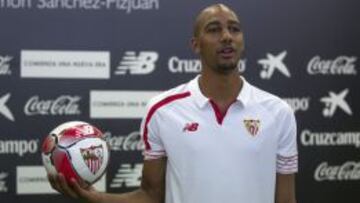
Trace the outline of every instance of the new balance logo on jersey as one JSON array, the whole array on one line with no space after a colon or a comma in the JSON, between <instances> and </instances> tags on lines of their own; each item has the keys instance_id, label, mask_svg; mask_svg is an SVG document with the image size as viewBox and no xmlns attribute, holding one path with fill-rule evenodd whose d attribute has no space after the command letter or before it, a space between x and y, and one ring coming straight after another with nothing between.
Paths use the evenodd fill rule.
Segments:
<instances>
[{"instance_id":1,"label":"new balance logo on jersey","mask_svg":"<svg viewBox=\"0 0 360 203\"><path fill-rule=\"evenodd\" d=\"M7 178L8 174L9 173L1 172L0 175L0 192L7 192L8 190L8 188L7 188L5 179Z\"/></svg>"},{"instance_id":2,"label":"new balance logo on jersey","mask_svg":"<svg viewBox=\"0 0 360 203\"><path fill-rule=\"evenodd\" d=\"M6 105L6 103L10 97L11 95L12 94L8 93L6 94L1 97L0 98L0 114L4 116L11 121L15 121L14 117L10 110L9 109Z\"/></svg>"},{"instance_id":3,"label":"new balance logo on jersey","mask_svg":"<svg viewBox=\"0 0 360 203\"><path fill-rule=\"evenodd\" d=\"M349 115L352 115L352 111L350 107L346 101L345 102L345 98L349 91L349 89L344 89L344 90L337 94L335 92L331 91L329 91L329 96L327 96L323 97L319 100L325 104L325 106L322 113L324 117L332 117L335 113L338 108L339 108Z\"/></svg>"},{"instance_id":4,"label":"new balance logo on jersey","mask_svg":"<svg viewBox=\"0 0 360 203\"><path fill-rule=\"evenodd\" d=\"M275 71L276 70L277 70L281 73L287 77L291 77L290 73L283 61L287 54L287 53L288 52L284 51L282 52L276 56L269 53L267 53L267 58L258 60L258 62L261 66L262 65L263 70L260 73L260 77L264 79L270 79Z\"/></svg>"},{"instance_id":5,"label":"new balance logo on jersey","mask_svg":"<svg viewBox=\"0 0 360 203\"><path fill-rule=\"evenodd\" d=\"M198 130L199 124L195 122L191 123L186 123L185 127L183 128L183 132L194 132Z\"/></svg>"},{"instance_id":6,"label":"new balance logo on jersey","mask_svg":"<svg viewBox=\"0 0 360 203\"><path fill-rule=\"evenodd\" d=\"M112 182L110 185L110 188L132 187L139 187L141 183L141 179L143 164L135 164L133 168L131 164L122 164L119 169Z\"/></svg>"},{"instance_id":7,"label":"new balance logo on jersey","mask_svg":"<svg viewBox=\"0 0 360 203\"><path fill-rule=\"evenodd\" d=\"M13 57L7 56L0 56L0 75L7 75L11 74L10 66L9 62L11 61Z\"/></svg>"},{"instance_id":8,"label":"new balance logo on jersey","mask_svg":"<svg viewBox=\"0 0 360 203\"><path fill-rule=\"evenodd\" d=\"M138 56L136 53L132 51L127 51L129 52L125 52L125 54L120 62L120 63L115 72L116 75L123 75L127 73L138 75L148 74L154 71L155 67L155 64L158 58L158 54L157 52L145 51L139 52Z\"/></svg>"}]
</instances>

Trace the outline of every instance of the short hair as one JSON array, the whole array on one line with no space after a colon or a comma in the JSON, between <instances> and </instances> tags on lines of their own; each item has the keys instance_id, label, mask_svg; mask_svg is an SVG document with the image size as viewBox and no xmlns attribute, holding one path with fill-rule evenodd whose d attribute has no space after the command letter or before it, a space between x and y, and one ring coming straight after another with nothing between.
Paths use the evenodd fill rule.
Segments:
<instances>
[{"instance_id":1,"label":"short hair","mask_svg":"<svg viewBox=\"0 0 360 203\"><path fill-rule=\"evenodd\" d=\"M205 12L212 9L218 9L227 10L231 12L238 18L238 17L234 11L229 7L223 4L219 3L218 4L214 4L207 7L201 10L201 11L196 17L193 26L193 37L198 37L200 32L200 21Z\"/></svg>"}]
</instances>

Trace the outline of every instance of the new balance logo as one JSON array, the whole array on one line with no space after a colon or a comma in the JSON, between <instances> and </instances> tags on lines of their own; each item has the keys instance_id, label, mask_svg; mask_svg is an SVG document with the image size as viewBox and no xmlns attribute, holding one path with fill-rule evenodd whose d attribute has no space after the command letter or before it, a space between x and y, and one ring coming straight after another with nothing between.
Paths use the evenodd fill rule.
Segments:
<instances>
[{"instance_id":1,"label":"new balance logo","mask_svg":"<svg viewBox=\"0 0 360 203\"><path fill-rule=\"evenodd\" d=\"M10 75L11 73L10 66L9 62L11 61L13 57L7 56L0 56L0 75Z\"/></svg>"},{"instance_id":2,"label":"new balance logo","mask_svg":"<svg viewBox=\"0 0 360 203\"><path fill-rule=\"evenodd\" d=\"M190 132L194 132L198 130L199 124L195 122L191 123L187 123L183 129L183 132L187 132L186 131Z\"/></svg>"},{"instance_id":3,"label":"new balance logo","mask_svg":"<svg viewBox=\"0 0 360 203\"><path fill-rule=\"evenodd\" d=\"M143 164L135 164L133 168L131 164L122 164L119 169L112 182L110 185L110 188L132 187L139 187L141 183L141 179Z\"/></svg>"},{"instance_id":4,"label":"new balance logo","mask_svg":"<svg viewBox=\"0 0 360 203\"><path fill-rule=\"evenodd\" d=\"M158 59L158 53L156 52L144 51L140 52L138 56L137 56L135 52L129 51L124 53L125 54L115 72L116 75L123 75L127 73L128 72L131 74L139 75L148 74L154 71L155 67L155 64Z\"/></svg>"},{"instance_id":5,"label":"new balance logo","mask_svg":"<svg viewBox=\"0 0 360 203\"><path fill-rule=\"evenodd\" d=\"M262 65L263 70L260 73L260 77L263 79L270 79L275 71L276 70L277 70L281 73L287 77L291 77L290 73L283 61L287 54L287 53L288 52L284 51L282 52L276 56L269 53L267 53L267 58L258 60L258 62L261 66Z\"/></svg>"},{"instance_id":6,"label":"new balance logo","mask_svg":"<svg viewBox=\"0 0 360 203\"><path fill-rule=\"evenodd\" d=\"M324 117L332 117L335 113L338 108L339 108L349 115L352 115L352 111L350 107L346 101L345 102L345 98L349 91L349 89L344 89L344 90L337 94L335 92L331 91L329 91L329 96L323 97L319 100L324 103L325 103L325 106L322 113Z\"/></svg>"},{"instance_id":7,"label":"new balance logo","mask_svg":"<svg viewBox=\"0 0 360 203\"><path fill-rule=\"evenodd\" d=\"M0 98L0 114L4 116L11 121L15 121L14 117L10 110L9 109L6 105L6 103L10 97L11 95L12 94L8 93L6 94L1 97Z\"/></svg>"}]
</instances>

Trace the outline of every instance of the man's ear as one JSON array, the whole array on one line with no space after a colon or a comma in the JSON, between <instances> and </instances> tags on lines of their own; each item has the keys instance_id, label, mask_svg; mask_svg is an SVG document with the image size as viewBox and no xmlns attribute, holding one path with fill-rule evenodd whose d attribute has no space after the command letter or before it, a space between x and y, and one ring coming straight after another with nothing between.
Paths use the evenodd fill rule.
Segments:
<instances>
[{"instance_id":1,"label":"man's ear","mask_svg":"<svg viewBox=\"0 0 360 203\"><path fill-rule=\"evenodd\" d=\"M194 53L199 54L200 51L198 42L196 38L194 37L192 37L191 42L191 47Z\"/></svg>"}]
</instances>

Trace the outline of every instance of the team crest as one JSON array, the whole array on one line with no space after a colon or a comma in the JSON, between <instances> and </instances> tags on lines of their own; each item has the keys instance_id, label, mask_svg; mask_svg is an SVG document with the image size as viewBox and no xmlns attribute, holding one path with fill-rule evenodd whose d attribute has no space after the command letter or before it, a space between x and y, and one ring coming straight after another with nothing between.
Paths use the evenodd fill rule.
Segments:
<instances>
[{"instance_id":1,"label":"team crest","mask_svg":"<svg viewBox=\"0 0 360 203\"><path fill-rule=\"evenodd\" d=\"M256 136L259 130L260 126L260 120L248 119L244 119L244 123L245 127L247 130L252 136Z\"/></svg>"},{"instance_id":2,"label":"team crest","mask_svg":"<svg viewBox=\"0 0 360 203\"><path fill-rule=\"evenodd\" d=\"M91 172L95 175L98 170L100 169L103 162L104 153L102 145L97 145L99 146L91 146L88 148L80 148L80 151L82 156L85 163L88 167Z\"/></svg>"}]
</instances>

